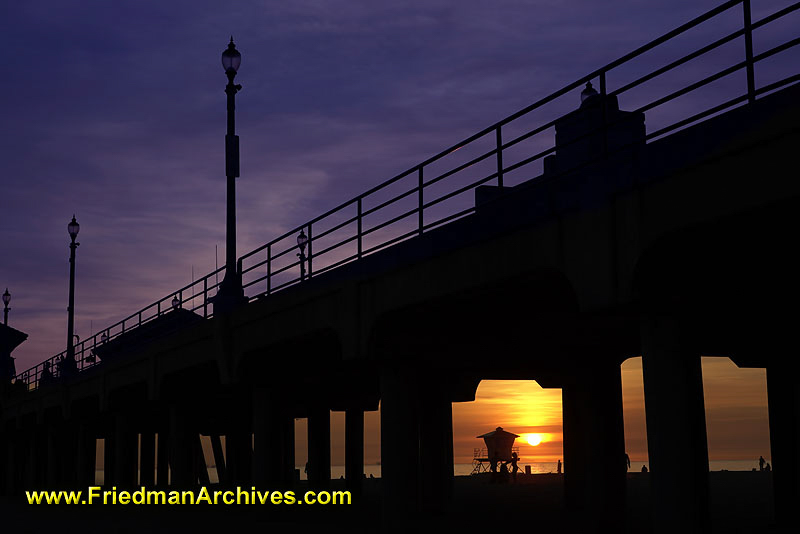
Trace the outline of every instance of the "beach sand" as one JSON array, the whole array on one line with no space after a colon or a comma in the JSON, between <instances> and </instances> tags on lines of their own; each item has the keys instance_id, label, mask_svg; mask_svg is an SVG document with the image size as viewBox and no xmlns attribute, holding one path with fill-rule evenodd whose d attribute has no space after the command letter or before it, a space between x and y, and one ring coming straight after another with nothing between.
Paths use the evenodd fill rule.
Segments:
<instances>
[{"instance_id":1,"label":"beach sand","mask_svg":"<svg viewBox=\"0 0 800 534\"><path fill-rule=\"evenodd\" d=\"M103 506L29 505L22 499L3 499L0 503L4 532L22 533L59 532L127 534L142 532L164 533L187 532L228 532L273 531L299 533L380 532L380 479L364 480L364 495L351 506L263 506L259 505L221 506L132 506ZM453 499L445 514L423 519L426 525L469 532L477 532L500 525L512 529L533 529L546 532L578 532L577 519L566 511L563 500L563 477L555 474L519 475L516 484L491 484L488 475L455 477ZM754 472L711 472L710 476L712 532L728 533L789 532L772 527L772 494L770 473ZM628 478L627 505L624 533L651 532L649 482L647 474L629 473ZM343 481L331 481L331 490L343 489ZM301 493L308 488L301 482L294 491Z\"/></svg>"}]
</instances>

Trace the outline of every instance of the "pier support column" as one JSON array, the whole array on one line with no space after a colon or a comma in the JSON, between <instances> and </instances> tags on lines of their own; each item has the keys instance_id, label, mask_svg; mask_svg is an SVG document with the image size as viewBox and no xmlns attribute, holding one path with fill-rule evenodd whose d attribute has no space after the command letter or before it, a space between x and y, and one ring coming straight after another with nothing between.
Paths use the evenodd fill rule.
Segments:
<instances>
[{"instance_id":1,"label":"pier support column","mask_svg":"<svg viewBox=\"0 0 800 534\"><path fill-rule=\"evenodd\" d=\"M420 403L418 410L419 426L420 503L422 512L436 514L444 513L449 506L452 497L454 469L453 462L452 407L450 400L442 391L441 384L428 383L421 388Z\"/></svg>"},{"instance_id":2,"label":"pier support column","mask_svg":"<svg viewBox=\"0 0 800 534\"><path fill-rule=\"evenodd\" d=\"M169 485L169 433L167 428L162 427L157 434L157 449L156 482L158 486L165 487Z\"/></svg>"},{"instance_id":3,"label":"pier support column","mask_svg":"<svg viewBox=\"0 0 800 534\"><path fill-rule=\"evenodd\" d=\"M114 483L122 487L131 487L135 486L137 481L138 459L138 435L133 428L132 423L128 414L117 414L115 417L115 445L114 454L116 454L114 476Z\"/></svg>"},{"instance_id":4,"label":"pier support column","mask_svg":"<svg viewBox=\"0 0 800 534\"><path fill-rule=\"evenodd\" d=\"M251 484L252 470L251 462L252 460L252 439L249 427L245 430L237 430L226 435L226 465L229 478L231 485L236 485L244 487Z\"/></svg>"},{"instance_id":5,"label":"pier support column","mask_svg":"<svg viewBox=\"0 0 800 534\"><path fill-rule=\"evenodd\" d=\"M74 488L81 489L82 486L77 484L77 473L76 466L79 453L78 446L79 438L80 422L75 420L66 420L58 427L56 439L57 451L57 474L58 486L64 488Z\"/></svg>"},{"instance_id":6,"label":"pier support column","mask_svg":"<svg viewBox=\"0 0 800 534\"><path fill-rule=\"evenodd\" d=\"M116 438L115 420L106 424L104 429L103 460L103 486L110 488L116 483L115 477L116 473Z\"/></svg>"},{"instance_id":7,"label":"pier support column","mask_svg":"<svg viewBox=\"0 0 800 534\"><path fill-rule=\"evenodd\" d=\"M6 427L2 436L4 445L0 459L4 463L0 480L0 495L10 496L15 494L19 489L19 470L24 458L22 446L20 443L19 429L16 428L16 424L12 423Z\"/></svg>"},{"instance_id":8,"label":"pier support column","mask_svg":"<svg viewBox=\"0 0 800 534\"><path fill-rule=\"evenodd\" d=\"M60 463L59 436L58 432L60 425L52 423L46 423L43 429L44 449L44 455L43 462L39 465L43 469L42 473L44 486L48 488L60 487L59 472Z\"/></svg>"},{"instance_id":9,"label":"pier support column","mask_svg":"<svg viewBox=\"0 0 800 534\"><path fill-rule=\"evenodd\" d=\"M79 423L77 431L77 454L75 464L75 470L76 486L84 488L95 485L96 457L96 438L94 429L92 425L85 421Z\"/></svg>"},{"instance_id":10,"label":"pier support column","mask_svg":"<svg viewBox=\"0 0 800 534\"><path fill-rule=\"evenodd\" d=\"M197 483L195 464L196 458L195 449L196 434L192 435L187 415L181 407L173 405L170 409L170 426L169 430L170 450L171 484L173 486L184 488L192 486Z\"/></svg>"},{"instance_id":11,"label":"pier support column","mask_svg":"<svg viewBox=\"0 0 800 534\"><path fill-rule=\"evenodd\" d=\"M216 434L210 435L210 437L217 475L219 484L223 486L229 484L228 480L225 457L223 452L220 435Z\"/></svg>"},{"instance_id":12,"label":"pier support column","mask_svg":"<svg viewBox=\"0 0 800 534\"><path fill-rule=\"evenodd\" d=\"M360 495L363 485L364 463L364 410L357 408L345 409L345 470L346 486L353 494Z\"/></svg>"},{"instance_id":13,"label":"pier support column","mask_svg":"<svg viewBox=\"0 0 800 534\"><path fill-rule=\"evenodd\" d=\"M155 434L153 430L144 430L140 435L140 456L139 479L139 485L149 488L155 485Z\"/></svg>"},{"instance_id":14,"label":"pier support column","mask_svg":"<svg viewBox=\"0 0 800 534\"><path fill-rule=\"evenodd\" d=\"M775 510L775 518L778 523L785 526L796 525L800 514L797 507L800 503L800 381L796 367L770 365L767 369L767 381L771 455Z\"/></svg>"},{"instance_id":15,"label":"pier support column","mask_svg":"<svg viewBox=\"0 0 800 534\"><path fill-rule=\"evenodd\" d=\"M193 459L195 469L192 476L193 484L198 483L201 485L206 486L210 484L210 480L207 463L205 457L202 444L202 436L198 433L194 433L192 438L194 441L194 450Z\"/></svg>"},{"instance_id":16,"label":"pier support column","mask_svg":"<svg viewBox=\"0 0 800 534\"><path fill-rule=\"evenodd\" d=\"M645 317L642 321L641 332L646 419L655 532L706 532L709 528L708 504L709 500L708 452L700 354L695 348L686 327L673 317Z\"/></svg>"},{"instance_id":17,"label":"pier support column","mask_svg":"<svg viewBox=\"0 0 800 534\"><path fill-rule=\"evenodd\" d=\"M308 480L311 485L323 488L329 485L331 474L330 433L330 411L326 405L315 405L310 410L308 420Z\"/></svg>"},{"instance_id":18,"label":"pier support column","mask_svg":"<svg viewBox=\"0 0 800 534\"><path fill-rule=\"evenodd\" d=\"M284 420L284 411L279 403L279 399L269 393L266 389L258 388L253 391L253 463L253 483L258 487L264 488L268 486L274 487L282 482L285 474L284 434L286 427Z\"/></svg>"},{"instance_id":19,"label":"pier support column","mask_svg":"<svg viewBox=\"0 0 800 534\"><path fill-rule=\"evenodd\" d=\"M381 413L381 457L383 504L383 526L385 532L406 532L409 525L414 524L419 517L419 471L420 467L419 448L419 419L416 381L410 372L399 369L386 369L380 377Z\"/></svg>"},{"instance_id":20,"label":"pier support column","mask_svg":"<svg viewBox=\"0 0 800 534\"><path fill-rule=\"evenodd\" d=\"M14 464L14 455L12 443L12 436L5 429L0 432L0 462L3 462L0 466L0 496L4 496L9 495L9 491L12 485L11 481L13 477L12 473Z\"/></svg>"},{"instance_id":21,"label":"pier support column","mask_svg":"<svg viewBox=\"0 0 800 534\"><path fill-rule=\"evenodd\" d=\"M295 454L295 419L291 413L287 412L282 415L282 424L284 429L282 434L284 459L282 480L289 488L295 481L295 465L296 461Z\"/></svg>"},{"instance_id":22,"label":"pier support column","mask_svg":"<svg viewBox=\"0 0 800 534\"><path fill-rule=\"evenodd\" d=\"M627 465L625 459L624 431L620 366L612 361L606 364L600 364L571 375L562 386L564 473L564 487L565 499L570 515L578 520L582 531L587 532L618 531L623 529L624 523Z\"/></svg>"}]
</instances>

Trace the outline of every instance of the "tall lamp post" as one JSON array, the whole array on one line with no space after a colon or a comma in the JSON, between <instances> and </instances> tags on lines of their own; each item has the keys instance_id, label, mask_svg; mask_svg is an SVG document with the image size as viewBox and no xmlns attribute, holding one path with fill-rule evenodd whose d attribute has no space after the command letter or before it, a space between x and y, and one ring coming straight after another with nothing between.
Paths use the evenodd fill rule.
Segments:
<instances>
[{"instance_id":1,"label":"tall lamp post","mask_svg":"<svg viewBox=\"0 0 800 534\"><path fill-rule=\"evenodd\" d=\"M65 376L77 371L77 365L75 360L74 339L74 295L75 273L75 261L76 249L79 245L76 240L80 227L74 216L68 225L68 232L71 238L70 249L70 269L69 290L68 317L68 326L66 355L60 363L61 376Z\"/></svg>"},{"instance_id":2,"label":"tall lamp post","mask_svg":"<svg viewBox=\"0 0 800 534\"><path fill-rule=\"evenodd\" d=\"M2 296L2 300L4 305L4 325L7 325L8 311L10 310L9 305L11 297L7 287Z\"/></svg>"},{"instance_id":3,"label":"tall lamp post","mask_svg":"<svg viewBox=\"0 0 800 534\"><path fill-rule=\"evenodd\" d=\"M239 273L237 272L236 249L235 178L239 176L239 139L235 132L235 95L241 89L241 85L233 83L241 62L241 55L232 39L222 54L222 64L228 80L225 90L227 97L227 130L225 138L225 151L227 184L226 229L226 270L217 294L214 298L215 311L227 311L232 309L246 301Z\"/></svg>"}]
</instances>

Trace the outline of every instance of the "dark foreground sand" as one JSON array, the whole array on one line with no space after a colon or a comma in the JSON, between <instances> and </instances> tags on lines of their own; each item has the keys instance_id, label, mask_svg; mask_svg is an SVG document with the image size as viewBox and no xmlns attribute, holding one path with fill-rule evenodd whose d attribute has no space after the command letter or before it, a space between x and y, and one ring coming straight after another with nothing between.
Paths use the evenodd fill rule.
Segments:
<instances>
[{"instance_id":1,"label":"dark foreground sand","mask_svg":"<svg viewBox=\"0 0 800 534\"><path fill-rule=\"evenodd\" d=\"M0 503L0 524L4 533L107 533L114 534L148 532L158 533L213 532L227 534L235 532L275 532L324 534L341 532L370 533L380 531L380 479L366 480L364 496L351 506L149 506L33 506L20 499L3 499ZM574 519L564 509L561 475L520 476L516 484L490 484L487 476L456 476L453 501L446 515L425 521L426 526L451 528L461 532L480 532L501 524L515 532L525 529L547 533L580 531ZM727 533L794 532L798 530L780 530L772 527L772 498L770 474L757 472L715 472L710 475L711 484L713 532ZM650 532L648 475L633 473L628 477L628 496L625 533ZM341 481L333 481L331 489L341 489ZM302 485L295 490L302 493L306 488Z\"/></svg>"}]
</instances>

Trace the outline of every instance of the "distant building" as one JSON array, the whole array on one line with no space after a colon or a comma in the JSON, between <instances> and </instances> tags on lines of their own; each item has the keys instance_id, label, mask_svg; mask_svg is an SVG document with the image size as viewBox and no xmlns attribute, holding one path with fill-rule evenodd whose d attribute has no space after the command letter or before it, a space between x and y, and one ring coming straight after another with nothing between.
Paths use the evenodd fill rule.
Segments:
<instances>
[{"instance_id":1,"label":"distant building","mask_svg":"<svg viewBox=\"0 0 800 534\"><path fill-rule=\"evenodd\" d=\"M9 384L16 374L14 359L11 355L14 349L28 338L28 334L22 332L4 324L0 324L0 384Z\"/></svg>"}]
</instances>

